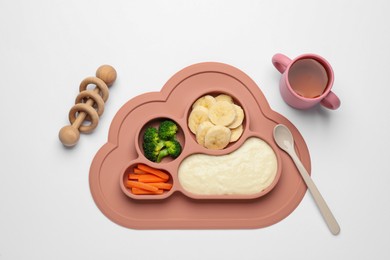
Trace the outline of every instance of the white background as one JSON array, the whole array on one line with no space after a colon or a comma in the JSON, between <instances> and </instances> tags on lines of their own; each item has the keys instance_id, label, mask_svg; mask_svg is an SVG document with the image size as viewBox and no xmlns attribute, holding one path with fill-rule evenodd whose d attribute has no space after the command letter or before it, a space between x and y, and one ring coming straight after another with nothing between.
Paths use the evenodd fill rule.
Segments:
<instances>
[{"instance_id":1,"label":"white background","mask_svg":"<svg viewBox=\"0 0 390 260\"><path fill-rule=\"evenodd\" d=\"M243 1L42 1L0 0L0 120L0 259L234 259L390 259L390 183L389 160L390 132L389 115L390 1ZM105 143L111 119L126 101L144 92L158 91L175 72L191 64L205 61L225 62L244 71L259 85L272 108L286 117L300 130L310 150L313 178L341 225L340 236L331 236L309 193L294 212L281 222L267 228L251 230L186 230L140 231L123 228L110 221L97 208L90 194L88 178L90 164L97 150ZM331 111L318 107L309 111L294 110L282 101L278 88L279 73L272 67L271 58L277 51L293 57L310 52L320 54L331 63L335 72L334 91L343 101L339 110ZM78 145L72 149L64 149L57 137L60 128L68 123L67 115L78 93L78 85L85 77L93 75L98 66L106 63L113 65L118 71L118 80L110 90L110 96L97 129L90 135L82 134Z\"/></svg>"}]
</instances>

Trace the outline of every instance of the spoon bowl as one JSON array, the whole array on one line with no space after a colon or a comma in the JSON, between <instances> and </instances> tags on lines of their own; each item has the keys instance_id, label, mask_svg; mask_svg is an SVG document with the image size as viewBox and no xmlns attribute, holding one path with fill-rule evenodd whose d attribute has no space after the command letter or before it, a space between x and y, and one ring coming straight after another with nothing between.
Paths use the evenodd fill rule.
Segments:
<instances>
[{"instance_id":1,"label":"spoon bowl","mask_svg":"<svg viewBox=\"0 0 390 260\"><path fill-rule=\"evenodd\" d=\"M277 144L282 150L287 151L294 148L294 142L293 137L291 133L288 128L281 124L280 124L275 127L273 132L274 134L275 140Z\"/></svg>"}]
</instances>

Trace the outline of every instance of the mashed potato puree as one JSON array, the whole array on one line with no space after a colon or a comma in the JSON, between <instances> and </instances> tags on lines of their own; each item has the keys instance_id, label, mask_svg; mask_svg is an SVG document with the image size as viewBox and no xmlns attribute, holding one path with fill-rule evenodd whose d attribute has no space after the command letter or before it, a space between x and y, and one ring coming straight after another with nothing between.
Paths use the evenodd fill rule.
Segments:
<instances>
[{"instance_id":1,"label":"mashed potato puree","mask_svg":"<svg viewBox=\"0 0 390 260\"><path fill-rule=\"evenodd\" d=\"M256 137L251 137L239 148L235 151L229 154L220 156L200 154L195 154L190 156L183 160L179 167L178 174L180 183L185 190L194 194L203 195L229 195L237 194L248 195L260 192L272 184L277 172L277 158L272 148L265 142L261 139Z\"/></svg>"}]
</instances>

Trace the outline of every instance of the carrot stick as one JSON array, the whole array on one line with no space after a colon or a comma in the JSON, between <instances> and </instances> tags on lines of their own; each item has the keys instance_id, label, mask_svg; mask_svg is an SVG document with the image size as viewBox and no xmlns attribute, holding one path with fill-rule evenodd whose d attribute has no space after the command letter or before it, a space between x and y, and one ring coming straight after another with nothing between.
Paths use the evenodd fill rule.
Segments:
<instances>
[{"instance_id":1,"label":"carrot stick","mask_svg":"<svg viewBox=\"0 0 390 260\"><path fill-rule=\"evenodd\" d=\"M127 181L126 185L130 188L140 188L149 191L153 192L157 192L159 190L158 188L142 182L132 181Z\"/></svg>"},{"instance_id":2,"label":"carrot stick","mask_svg":"<svg viewBox=\"0 0 390 260\"><path fill-rule=\"evenodd\" d=\"M148 174L146 172L141 170L137 168L134 168L134 173L137 174Z\"/></svg>"},{"instance_id":3,"label":"carrot stick","mask_svg":"<svg viewBox=\"0 0 390 260\"><path fill-rule=\"evenodd\" d=\"M167 181L163 179L151 174L142 174L144 175L139 175L138 180L138 181L146 183L161 182L165 182Z\"/></svg>"},{"instance_id":4,"label":"carrot stick","mask_svg":"<svg viewBox=\"0 0 390 260\"><path fill-rule=\"evenodd\" d=\"M149 185L156 187L163 190L170 190L172 188L172 184L168 183L165 183L158 182L154 183L149 183Z\"/></svg>"},{"instance_id":5,"label":"carrot stick","mask_svg":"<svg viewBox=\"0 0 390 260\"><path fill-rule=\"evenodd\" d=\"M133 180L138 180L139 175L133 173L129 173L128 175L128 179Z\"/></svg>"},{"instance_id":6,"label":"carrot stick","mask_svg":"<svg viewBox=\"0 0 390 260\"><path fill-rule=\"evenodd\" d=\"M167 180L169 179L169 175L162 171L148 166L143 164L138 164L138 168L142 171L152 174L153 174L161 178L162 179Z\"/></svg>"},{"instance_id":7,"label":"carrot stick","mask_svg":"<svg viewBox=\"0 0 390 260\"><path fill-rule=\"evenodd\" d=\"M136 188L131 188L132 193L138 195L155 195L162 194L163 192L163 190L158 190L155 192L150 191L142 189Z\"/></svg>"}]
</instances>

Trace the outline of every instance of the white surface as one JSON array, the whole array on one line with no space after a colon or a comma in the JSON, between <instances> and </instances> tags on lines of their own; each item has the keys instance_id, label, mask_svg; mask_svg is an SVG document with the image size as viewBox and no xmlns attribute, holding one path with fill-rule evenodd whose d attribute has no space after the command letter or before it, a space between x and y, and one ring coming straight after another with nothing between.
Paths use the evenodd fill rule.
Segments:
<instances>
[{"instance_id":1,"label":"white surface","mask_svg":"<svg viewBox=\"0 0 390 260\"><path fill-rule=\"evenodd\" d=\"M390 67L389 1L100 1L2 1L0 5L1 136L0 159L0 259L106 259L123 257L127 259L322 259L389 259L390 209L390 176L388 164L390 140L388 75ZM340 224L341 234L332 237L308 192L296 211L281 222L268 228L252 230L198 230L138 231L123 228L111 222L96 207L89 192L88 173L92 158L106 140L110 122L116 112L126 101L139 94L150 91L158 91L173 74L184 67L201 61L218 61L233 65L244 71L257 82L273 109L287 117L302 132L311 153L313 178ZM278 51L292 57L309 52L321 54L334 66L335 78L334 92L342 99L340 110L330 112L320 108L305 112L292 109L283 103L278 91L279 75L270 62L272 55ZM82 79L93 74L98 66L105 63L112 64L118 71L118 80L111 89L105 112L93 134L81 136L79 144L72 150L63 148L57 137L58 130L67 123L67 115L78 92L78 86Z\"/></svg>"}]
</instances>

